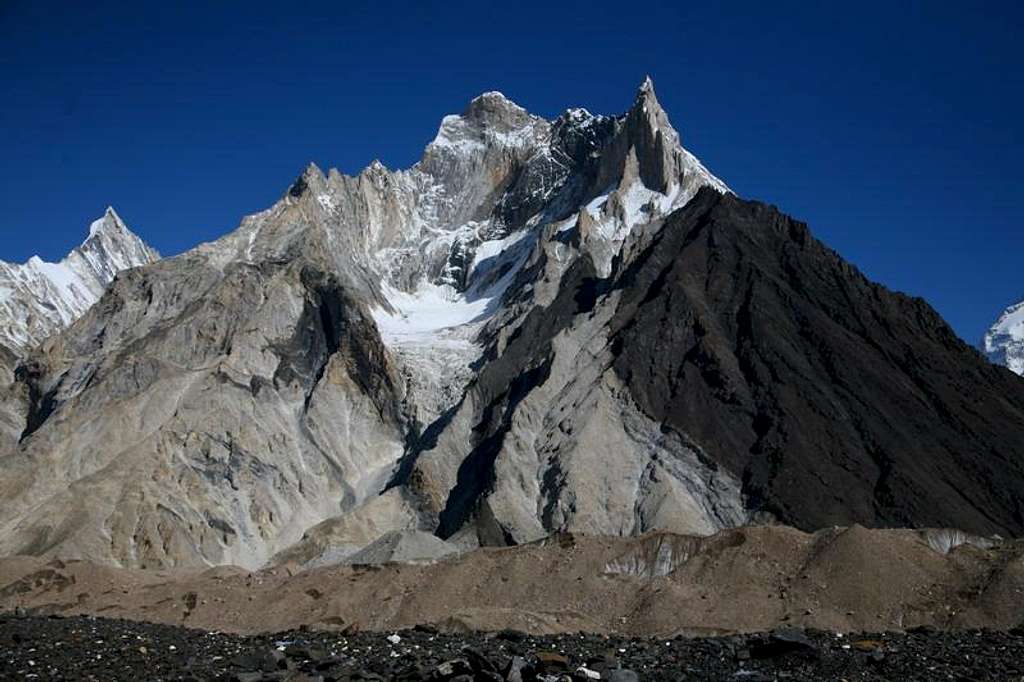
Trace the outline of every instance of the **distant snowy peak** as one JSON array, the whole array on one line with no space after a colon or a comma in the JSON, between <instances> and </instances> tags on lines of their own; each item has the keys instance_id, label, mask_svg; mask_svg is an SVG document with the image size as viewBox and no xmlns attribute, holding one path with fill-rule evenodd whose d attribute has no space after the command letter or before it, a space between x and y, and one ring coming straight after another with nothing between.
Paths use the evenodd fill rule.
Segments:
<instances>
[{"instance_id":1,"label":"distant snowy peak","mask_svg":"<svg viewBox=\"0 0 1024 682\"><path fill-rule=\"evenodd\" d=\"M108 207L103 216L90 224L88 238L58 263L45 262L36 255L23 264L0 262L0 344L19 352L36 345L55 332L69 325L97 301L119 271L157 261L160 255L131 232L113 208Z\"/></svg>"},{"instance_id":2,"label":"distant snowy peak","mask_svg":"<svg viewBox=\"0 0 1024 682\"><path fill-rule=\"evenodd\" d=\"M117 273L123 270L159 260L160 255L131 231L112 207L107 207L103 217L90 224L90 235L85 242L69 254L68 260L75 262L92 275L91 279L97 282L102 282L100 293Z\"/></svg>"},{"instance_id":3,"label":"distant snowy peak","mask_svg":"<svg viewBox=\"0 0 1024 682\"><path fill-rule=\"evenodd\" d=\"M1024 300L1007 309L985 335L983 341L984 351L991 361L1006 366L1017 374L1024 375Z\"/></svg>"}]
</instances>

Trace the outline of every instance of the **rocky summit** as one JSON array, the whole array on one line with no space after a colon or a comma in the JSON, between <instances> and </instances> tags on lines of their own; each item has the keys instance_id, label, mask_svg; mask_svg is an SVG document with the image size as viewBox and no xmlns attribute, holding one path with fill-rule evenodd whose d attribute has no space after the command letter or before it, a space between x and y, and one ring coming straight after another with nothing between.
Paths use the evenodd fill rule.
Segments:
<instances>
[{"instance_id":1,"label":"rocky summit","mask_svg":"<svg viewBox=\"0 0 1024 682\"><path fill-rule=\"evenodd\" d=\"M4 266L5 335L0 355L0 555L82 560L122 568L315 567L396 561L433 562L482 546L521 545L559 533L631 537L658 530L702 536L746 524L786 524L807 531L838 525L956 528L974 537L1018 536L1024 528L1024 382L962 342L928 304L873 284L797 222L772 207L739 198L687 151L647 79L624 114L609 117L571 108L552 121L533 115L497 92L487 92L444 120L416 165L395 171L375 162L354 177L309 165L271 206L220 239L161 261L110 210L63 266ZM53 311L43 304L64 291Z\"/></svg>"}]
</instances>

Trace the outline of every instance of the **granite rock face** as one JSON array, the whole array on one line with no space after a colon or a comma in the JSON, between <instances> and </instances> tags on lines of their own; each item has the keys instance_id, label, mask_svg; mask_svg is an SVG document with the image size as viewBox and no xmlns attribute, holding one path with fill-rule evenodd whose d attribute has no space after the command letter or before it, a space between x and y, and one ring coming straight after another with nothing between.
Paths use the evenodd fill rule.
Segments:
<instances>
[{"instance_id":1,"label":"granite rock face","mask_svg":"<svg viewBox=\"0 0 1024 682\"><path fill-rule=\"evenodd\" d=\"M378 539L441 536L453 549L526 542L560 531L633 536L655 529L702 535L752 521L782 521L806 528L835 523L931 525L1014 534L1021 532L1024 396L1019 382L963 345L928 306L873 285L788 218L763 205L739 201L684 148L647 80L624 115L607 117L572 108L551 122L530 114L499 93L485 93L445 120L420 161L408 170L389 170L376 161L355 177L308 166L276 203L215 242L116 276L98 301L63 329L21 353L0 354L0 554L56 555L130 567L291 564L314 566L351 560Z\"/></svg>"}]
</instances>

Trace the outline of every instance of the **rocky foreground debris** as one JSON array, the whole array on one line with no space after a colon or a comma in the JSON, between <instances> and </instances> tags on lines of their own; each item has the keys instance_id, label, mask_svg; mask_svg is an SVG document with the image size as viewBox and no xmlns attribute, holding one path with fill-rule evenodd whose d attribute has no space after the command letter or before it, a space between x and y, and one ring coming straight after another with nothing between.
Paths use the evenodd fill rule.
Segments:
<instances>
[{"instance_id":1,"label":"rocky foreground debris","mask_svg":"<svg viewBox=\"0 0 1024 682\"><path fill-rule=\"evenodd\" d=\"M89 617L44 617L18 612L0 616L0 678L46 680L210 680L238 682L289 681L396 680L547 682L602 680L629 682L641 680L727 680L749 682L776 680L1024 680L1024 630L943 632L923 627L904 633L846 634L783 628L767 633L707 638L627 638L589 634L531 636L517 631L448 633L425 627L397 632L332 633L301 630L247 637L171 626Z\"/></svg>"}]
</instances>

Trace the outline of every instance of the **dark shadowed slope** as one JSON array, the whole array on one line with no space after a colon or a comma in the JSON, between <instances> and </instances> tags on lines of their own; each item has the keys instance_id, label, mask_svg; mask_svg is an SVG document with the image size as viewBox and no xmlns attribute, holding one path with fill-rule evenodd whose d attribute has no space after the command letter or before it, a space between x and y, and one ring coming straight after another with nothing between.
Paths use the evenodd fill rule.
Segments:
<instances>
[{"instance_id":1,"label":"dark shadowed slope","mask_svg":"<svg viewBox=\"0 0 1024 682\"><path fill-rule=\"evenodd\" d=\"M963 343L928 304L874 284L811 235L806 226L765 205L707 189L663 223L632 235L604 278L586 250L565 272L550 304L537 307L498 340L452 420L420 454L409 482L430 505L447 471L459 470L437 508L440 534L446 538L471 523L483 543L521 542L552 531L639 533L656 527L696 533L762 519L810 529L855 523L873 526L949 526L982 533L1019 535L1024 527L1024 381ZM585 222L566 244L587 243ZM550 266L557 255L541 259L538 271Z\"/></svg>"},{"instance_id":2,"label":"dark shadowed slope","mask_svg":"<svg viewBox=\"0 0 1024 682\"><path fill-rule=\"evenodd\" d=\"M952 525L977 531L1021 534L1024 521L1024 381L1004 368L994 366L961 340L925 301L893 292L871 282L812 236L806 226L767 206L708 191L669 219L665 228L616 283L625 291L614 320L615 368L646 413L691 437L709 456L741 477L749 508L769 511L782 521L806 528L853 522L891 526Z\"/></svg>"}]
</instances>

